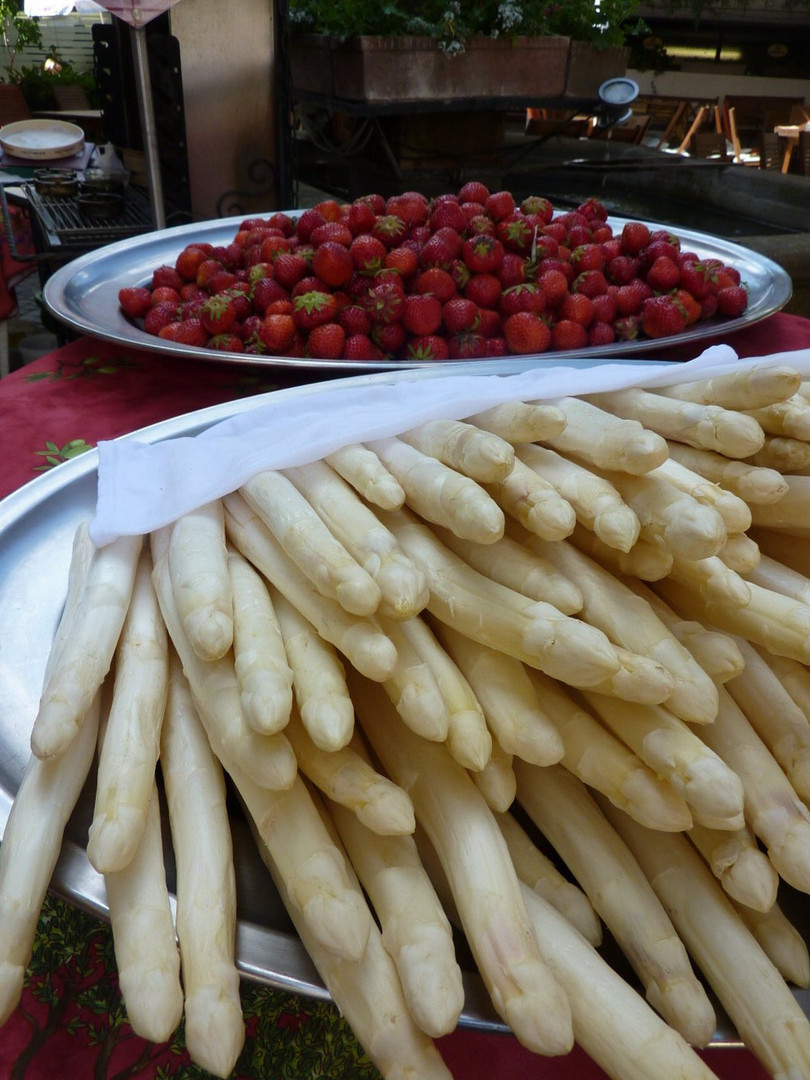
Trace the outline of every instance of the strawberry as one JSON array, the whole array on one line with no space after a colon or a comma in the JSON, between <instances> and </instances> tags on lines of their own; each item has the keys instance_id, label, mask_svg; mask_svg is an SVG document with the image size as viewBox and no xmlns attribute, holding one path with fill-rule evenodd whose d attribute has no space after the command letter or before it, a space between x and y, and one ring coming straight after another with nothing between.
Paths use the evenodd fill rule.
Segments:
<instances>
[{"instance_id":1,"label":"strawberry","mask_svg":"<svg viewBox=\"0 0 810 1080\"><path fill-rule=\"evenodd\" d=\"M402 323L398 321L385 323L379 322L372 325L370 336L372 341L389 357L397 356L404 347L408 337L408 333Z\"/></svg>"},{"instance_id":2,"label":"strawberry","mask_svg":"<svg viewBox=\"0 0 810 1080\"><path fill-rule=\"evenodd\" d=\"M534 283L527 282L510 288L503 291L500 298L499 310L504 318L519 311L532 311L539 315L546 307L546 295L540 286Z\"/></svg>"},{"instance_id":3,"label":"strawberry","mask_svg":"<svg viewBox=\"0 0 810 1080\"><path fill-rule=\"evenodd\" d=\"M613 324L613 328L616 340L623 341L628 341L637 339L641 333L641 315L638 313L617 318Z\"/></svg>"},{"instance_id":4,"label":"strawberry","mask_svg":"<svg viewBox=\"0 0 810 1080\"><path fill-rule=\"evenodd\" d=\"M637 257L621 254L609 260L605 272L608 281L620 286L627 284L639 275L640 263Z\"/></svg>"},{"instance_id":5,"label":"strawberry","mask_svg":"<svg viewBox=\"0 0 810 1080\"><path fill-rule=\"evenodd\" d=\"M608 211L604 204L599 200L594 197L591 197L577 207L577 212L583 216L589 221L594 223L605 222L608 216Z\"/></svg>"},{"instance_id":6,"label":"strawberry","mask_svg":"<svg viewBox=\"0 0 810 1080\"><path fill-rule=\"evenodd\" d=\"M701 301L708 295L711 289L710 271L706 263L695 259L680 262L680 287L688 291L696 300Z\"/></svg>"},{"instance_id":7,"label":"strawberry","mask_svg":"<svg viewBox=\"0 0 810 1080\"><path fill-rule=\"evenodd\" d=\"M337 302L334 296L330 293L319 290L312 290L296 296L293 305L293 318L297 327L305 331L311 331L314 327L333 320L337 311Z\"/></svg>"},{"instance_id":8,"label":"strawberry","mask_svg":"<svg viewBox=\"0 0 810 1080\"><path fill-rule=\"evenodd\" d=\"M604 322L611 325L617 316L618 312L615 295L607 292L592 298L594 313L594 322Z\"/></svg>"},{"instance_id":9,"label":"strawberry","mask_svg":"<svg viewBox=\"0 0 810 1080\"><path fill-rule=\"evenodd\" d=\"M118 293L118 302L124 314L131 318L142 318L153 305L151 291L145 287L122 287Z\"/></svg>"},{"instance_id":10,"label":"strawberry","mask_svg":"<svg viewBox=\"0 0 810 1080\"><path fill-rule=\"evenodd\" d=\"M507 217L514 212L516 205L513 195L508 191L504 190L492 193L488 196L484 203L486 211L491 218L497 222Z\"/></svg>"},{"instance_id":11,"label":"strawberry","mask_svg":"<svg viewBox=\"0 0 810 1080\"><path fill-rule=\"evenodd\" d=\"M356 334L368 334L371 326L371 321L368 314L360 304L351 303L339 309L336 319L344 328L349 336Z\"/></svg>"},{"instance_id":12,"label":"strawberry","mask_svg":"<svg viewBox=\"0 0 810 1080\"><path fill-rule=\"evenodd\" d=\"M263 315L270 304L278 300L290 300L290 293L286 288L273 278L262 278L253 285L251 296L253 307L258 314Z\"/></svg>"},{"instance_id":13,"label":"strawberry","mask_svg":"<svg viewBox=\"0 0 810 1080\"><path fill-rule=\"evenodd\" d=\"M604 254L599 244L587 243L574 248L571 253L570 262L578 274L587 270L595 270L602 271L605 265Z\"/></svg>"},{"instance_id":14,"label":"strawberry","mask_svg":"<svg viewBox=\"0 0 810 1080\"><path fill-rule=\"evenodd\" d=\"M701 301L701 320L713 318L718 313L718 303L717 296L714 292L710 293Z\"/></svg>"},{"instance_id":15,"label":"strawberry","mask_svg":"<svg viewBox=\"0 0 810 1080\"><path fill-rule=\"evenodd\" d=\"M313 208L322 214L326 222L337 222L341 220L342 212L342 208L339 202L332 198L327 198L317 203Z\"/></svg>"},{"instance_id":16,"label":"strawberry","mask_svg":"<svg viewBox=\"0 0 810 1080\"><path fill-rule=\"evenodd\" d=\"M435 296L429 293L411 293L405 297L402 312L402 324L409 333L419 336L427 336L432 335L440 328L442 321L442 304Z\"/></svg>"},{"instance_id":17,"label":"strawberry","mask_svg":"<svg viewBox=\"0 0 810 1080\"><path fill-rule=\"evenodd\" d=\"M355 201L349 206L345 223L355 237L370 231L376 219L376 215L368 200L360 199Z\"/></svg>"},{"instance_id":18,"label":"strawberry","mask_svg":"<svg viewBox=\"0 0 810 1080\"><path fill-rule=\"evenodd\" d=\"M497 271L497 275L501 283L503 288L508 288L514 285L520 284L527 280L526 267L526 262L524 258L516 253L509 252L505 252L500 266Z\"/></svg>"},{"instance_id":19,"label":"strawberry","mask_svg":"<svg viewBox=\"0 0 810 1080\"><path fill-rule=\"evenodd\" d=\"M548 269L538 276L537 283L542 290L548 307L557 307L565 298L568 293L569 284L566 275L556 269Z\"/></svg>"},{"instance_id":20,"label":"strawberry","mask_svg":"<svg viewBox=\"0 0 810 1080\"><path fill-rule=\"evenodd\" d=\"M591 324L587 331L587 345L590 347L598 347L611 344L615 341L615 332L611 323L606 321L598 320Z\"/></svg>"},{"instance_id":21,"label":"strawberry","mask_svg":"<svg viewBox=\"0 0 810 1080\"><path fill-rule=\"evenodd\" d=\"M631 221L624 224L621 234L621 240L623 253L632 256L636 256L649 244L651 233L649 228L645 223Z\"/></svg>"},{"instance_id":22,"label":"strawberry","mask_svg":"<svg viewBox=\"0 0 810 1080\"><path fill-rule=\"evenodd\" d=\"M442 308L442 320L447 331L452 334L456 334L478 328L479 319L479 307L471 300L464 297L455 297L446 302Z\"/></svg>"},{"instance_id":23,"label":"strawberry","mask_svg":"<svg viewBox=\"0 0 810 1080\"><path fill-rule=\"evenodd\" d=\"M725 317L736 317L740 315L746 310L748 302L748 294L746 288L741 285L731 285L718 290L716 294L719 314Z\"/></svg>"},{"instance_id":24,"label":"strawberry","mask_svg":"<svg viewBox=\"0 0 810 1080\"><path fill-rule=\"evenodd\" d=\"M347 360L368 361L380 358L378 349L367 335L363 334L353 334L346 337L343 351L342 358Z\"/></svg>"},{"instance_id":25,"label":"strawberry","mask_svg":"<svg viewBox=\"0 0 810 1080\"><path fill-rule=\"evenodd\" d=\"M274 261L272 265L273 276L284 288L291 290L308 272L309 267L305 258L297 252L286 252L280 254Z\"/></svg>"},{"instance_id":26,"label":"strawberry","mask_svg":"<svg viewBox=\"0 0 810 1080\"><path fill-rule=\"evenodd\" d=\"M347 225L337 221L328 221L321 225L315 227L310 234L310 241L316 249L326 242L336 243L348 248L354 237Z\"/></svg>"},{"instance_id":27,"label":"strawberry","mask_svg":"<svg viewBox=\"0 0 810 1080\"><path fill-rule=\"evenodd\" d=\"M292 344L296 334L297 327L292 315L274 314L265 317L259 325L256 332L258 339L269 353L277 355L282 355L289 349Z\"/></svg>"},{"instance_id":28,"label":"strawberry","mask_svg":"<svg viewBox=\"0 0 810 1080\"><path fill-rule=\"evenodd\" d=\"M418 254L414 248L403 245L386 251L384 262L384 267L395 271L404 279L410 279L416 274L419 268Z\"/></svg>"},{"instance_id":29,"label":"strawberry","mask_svg":"<svg viewBox=\"0 0 810 1080\"><path fill-rule=\"evenodd\" d=\"M559 241L554 237L546 233L536 232L533 241L532 259L538 263L546 258L552 258L557 256L560 246Z\"/></svg>"},{"instance_id":30,"label":"strawberry","mask_svg":"<svg viewBox=\"0 0 810 1080\"><path fill-rule=\"evenodd\" d=\"M666 255L659 255L651 264L646 272L645 279L648 285L656 292L668 292L678 286L681 276L681 270L675 260Z\"/></svg>"},{"instance_id":31,"label":"strawberry","mask_svg":"<svg viewBox=\"0 0 810 1080\"><path fill-rule=\"evenodd\" d=\"M497 220L496 230L495 234L501 242L505 249L525 256L530 253L535 233L535 229L526 217L517 210L510 214Z\"/></svg>"},{"instance_id":32,"label":"strawberry","mask_svg":"<svg viewBox=\"0 0 810 1080\"><path fill-rule=\"evenodd\" d=\"M194 282L188 282L180 289L180 297L181 301L185 302L193 300L203 300L209 295L205 290L201 290Z\"/></svg>"},{"instance_id":33,"label":"strawberry","mask_svg":"<svg viewBox=\"0 0 810 1080\"><path fill-rule=\"evenodd\" d=\"M594 319L594 308L593 301L582 293L569 293L562 303L559 308L559 317L564 320L571 320L579 323L586 328Z\"/></svg>"},{"instance_id":34,"label":"strawberry","mask_svg":"<svg viewBox=\"0 0 810 1080\"><path fill-rule=\"evenodd\" d=\"M314 229L326 223L326 219L322 213L314 208L304 210L297 220L296 225L296 235L302 242L309 242Z\"/></svg>"},{"instance_id":35,"label":"strawberry","mask_svg":"<svg viewBox=\"0 0 810 1080\"><path fill-rule=\"evenodd\" d=\"M552 220L553 214L553 207L549 200L540 196L529 196L522 201L520 205L520 209L524 214L539 218L544 224L548 224Z\"/></svg>"},{"instance_id":36,"label":"strawberry","mask_svg":"<svg viewBox=\"0 0 810 1080\"><path fill-rule=\"evenodd\" d=\"M338 359L342 356L346 339L346 333L342 326L335 322L328 322L317 326L310 331L307 340L307 352L309 356L321 359Z\"/></svg>"},{"instance_id":37,"label":"strawberry","mask_svg":"<svg viewBox=\"0 0 810 1080\"><path fill-rule=\"evenodd\" d=\"M396 246L408 235L408 225L399 216L392 214L378 216L370 233L381 241L388 249Z\"/></svg>"},{"instance_id":38,"label":"strawberry","mask_svg":"<svg viewBox=\"0 0 810 1080\"><path fill-rule=\"evenodd\" d=\"M401 316L404 303L404 295L401 289L396 286L391 282L385 282L371 289L362 302L372 324L396 322Z\"/></svg>"},{"instance_id":39,"label":"strawberry","mask_svg":"<svg viewBox=\"0 0 810 1080\"><path fill-rule=\"evenodd\" d=\"M681 305L673 298L667 295L658 295L644 301L641 311L641 325L644 332L648 337L657 338L674 335L683 331L686 326L686 315Z\"/></svg>"},{"instance_id":40,"label":"strawberry","mask_svg":"<svg viewBox=\"0 0 810 1080\"><path fill-rule=\"evenodd\" d=\"M572 319L563 318L557 321L554 325L551 332L553 348L562 351L569 351L586 347L588 343L588 331L585 325Z\"/></svg>"},{"instance_id":41,"label":"strawberry","mask_svg":"<svg viewBox=\"0 0 810 1080\"><path fill-rule=\"evenodd\" d=\"M419 253L419 263L423 268L436 267L443 269L449 269L456 255L455 246L448 236L436 231L422 247Z\"/></svg>"},{"instance_id":42,"label":"strawberry","mask_svg":"<svg viewBox=\"0 0 810 1080\"><path fill-rule=\"evenodd\" d=\"M448 349L449 359L456 360L465 360L482 358L488 356L488 342L481 334L475 331L464 331L458 334L451 335L448 340Z\"/></svg>"},{"instance_id":43,"label":"strawberry","mask_svg":"<svg viewBox=\"0 0 810 1080\"><path fill-rule=\"evenodd\" d=\"M456 283L449 272L437 267L431 267L419 274L414 283L415 292L429 292L436 296L439 301L444 303L457 293Z\"/></svg>"},{"instance_id":44,"label":"strawberry","mask_svg":"<svg viewBox=\"0 0 810 1080\"><path fill-rule=\"evenodd\" d=\"M202 326L199 319L190 318L180 321L167 323L157 334L161 338L179 344L203 348L207 346L209 339L209 335Z\"/></svg>"},{"instance_id":45,"label":"strawberry","mask_svg":"<svg viewBox=\"0 0 810 1080\"><path fill-rule=\"evenodd\" d=\"M207 281L206 288L211 295L225 291L235 285L239 280L233 272L220 268L220 270L211 275Z\"/></svg>"},{"instance_id":46,"label":"strawberry","mask_svg":"<svg viewBox=\"0 0 810 1080\"><path fill-rule=\"evenodd\" d=\"M163 287L168 287L174 289L178 294L184 282L184 280L174 266L164 265L155 269L152 276L151 287L153 291L158 288ZM221 269L221 264L217 261L217 269Z\"/></svg>"},{"instance_id":47,"label":"strawberry","mask_svg":"<svg viewBox=\"0 0 810 1080\"><path fill-rule=\"evenodd\" d=\"M468 238L464 243L461 254L464 262L472 273L496 273L504 258L504 246L496 237L486 234L481 234Z\"/></svg>"},{"instance_id":48,"label":"strawberry","mask_svg":"<svg viewBox=\"0 0 810 1080\"><path fill-rule=\"evenodd\" d=\"M411 229L415 226L424 225L428 220L430 213L430 206L428 200L419 193L411 191L389 197L386 207L386 212L401 218Z\"/></svg>"},{"instance_id":49,"label":"strawberry","mask_svg":"<svg viewBox=\"0 0 810 1080\"><path fill-rule=\"evenodd\" d=\"M207 256L206 250L197 245L190 244L186 246L177 257L175 261L175 268L180 277L185 281L190 282L195 281L198 268L201 262L205 260Z\"/></svg>"},{"instance_id":50,"label":"strawberry","mask_svg":"<svg viewBox=\"0 0 810 1080\"><path fill-rule=\"evenodd\" d=\"M495 309L499 308L502 286L498 277L492 274L475 274L469 280L464 289L464 295L480 307Z\"/></svg>"},{"instance_id":51,"label":"strawberry","mask_svg":"<svg viewBox=\"0 0 810 1080\"><path fill-rule=\"evenodd\" d=\"M406 359L417 361L443 361L449 359L449 349L447 341L444 337L437 335L424 335L415 337L408 342L405 352Z\"/></svg>"},{"instance_id":52,"label":"strawberry","mask_svg":"<svg viewBox=\"0 0 810 1080\"><path fill-rule=\"evenodd\" d=\"M162 328L169 323L178 320L178 309L176 305L168 303L153 305L144 317L144 328L147 333L157 336Z\"/></svg>"},{"instance_id":53,"label":"strawberry","mask_svg":"<svg viewBox=\"0 0 810 1080\"><path fill-rule=\"evenodd\" d=\"M285 236L291 237L295 230L295 220L282 211L272 213L267 222L268 226L278 230Z\"/></svg>"},{"instance_id":54,"label":"strawberry","mask_svg":"<svg viewBox=\"0 0 810 1080\"><path fill-rule=\"evenodd\" d=\"M207 333L212 336L230 331L237 320L237 310L234 300L226 295L222 294L210 297L200 305L200 322Z\"/></svg>"},{"instance_id":55,"label":"strawberry","mask_svg":"<svg viewBox=\"0 0 810 1080\"><path fill-rule=\"evenodd\" d=\"M472 236L482 234L491 235L495 234L496 225L490 217L483 212L483 208L473 204L468 203L462 205L468 220L465 231L468 236ZM476 212L469 211L465 208L476 206Z\"/></svg>"},{"instance_id":56,"label":"strawberry","mask_svg":"<svg viewBox=\"0 0 810 1080\"><path fill-rule=\"evenodd\" d=\"M581 294L587 296L592 299L607 292L608 283L604 274L601 270L595 269L583 271L576 276L570 287L572 292Z\"/></svg>"},{"instance_id":57,"label":"strawberry","mask_svg":"<svg viewBox=\"0 0 810 1080\"><path fill-rule=\"evenodd\" d=\"M528 311L521 311L508 316L503 325L503 332L509 351L514 354L523 355L545 352L551 344L551 332L546 322L535 313Z\"/></svg>"},{"instance_id":58,"label":"strawberry","mask_svg":"<svg viewBox=\"0 0 810 1080\"><path fill-rule=\"evenodd\" d=\"M354 272L355 266L352 255L347 246L334 240L326 240L316 248L312 263L312 269L319 278L332 288L338 288L347 282Z\"/></svg>"},{"instance_id":59,"label":"strawberry","mask_svg":"<svg viewBox=\"0 0 810 1080\"><path fill-rule=\"evenodd\" d=\"M678 288L672 294L682 307L685 314L687 326L692 325L699 320L702 310L701 303L691 293L684 289Z\"/></svg>"},{"instance_id":60,"label":"strawberry","mask_svg":"<svg viewBox=\"0 0 810 1080\"><path fill-rule=\"evenodd\" d=\"M245 346L241 337L237 333L228 332L213 336L209 339L207 347L216 351L232 352L241 353L245 351Z\"/></svg>"},{"instance_id":61,"label":"strawberry","mask_svg":"<svg viewBox=\"0 0 810 1080\"><path fill-rule=\"evenodd\" d=\"M445 201L434 205L430 215L429 222L430 228L435 232L442 228L450 228L459 233L466 229L467 219L459 203L455 201Z\"/></svg>"},{"instance_id":62,"label":"strawberry","mask_svg":"<svg viewBox=\"0 0 810 1080\"><path fill-rule=\"evenodd\" d=\"M618 315L623 316L637 314L641 309L643 302L654 294L652 290L641 278L636 278L627 284L618 286L614 294Z\"/></svg>"},{"instance_id":63,"label":"strawberry","mask_svg":"<svg viewBox=\"0 0 810 1080\"><path fill-rule=\"evenodd\" d=\"M477 329L484 337L488 339L500 336L502 328L502 318L501 313L492 309L484 308L478 308L478 324Z\"/></svg>"},{"instance_id":64,"label":"strawberry","mask_svg":"<svg viewBox=\"0 0 810 1080\"><path fill-rule=\"evenodd\" d=\"M472 274L463 259L454 259L450 265L449 272L459 292L463 293Z\"/></svg>"},{"instance_id":65,"label":"strawberry","mask_svg":"<svg viewBox=\"0 0 810 1080\"><path fill-rule=\"evenodd\" d=\"M259 250L262 260L272 263L282 252L289 252L292 248L292 244L291 239L280 234L276 234L265 237L259 245Z\"/></svg>"},{"instance_id":66,"label":"strawberry","mask_svg":"<svg viewBox=\"0 0 810 1080\"><path fill-rule=\"evenodd\" d=\"M484 206L490 194L488 187L482 181L469 181L462 186L458 193L458 199L460 203L469 202L477 203Z\"/></svg>"}]
</instances>

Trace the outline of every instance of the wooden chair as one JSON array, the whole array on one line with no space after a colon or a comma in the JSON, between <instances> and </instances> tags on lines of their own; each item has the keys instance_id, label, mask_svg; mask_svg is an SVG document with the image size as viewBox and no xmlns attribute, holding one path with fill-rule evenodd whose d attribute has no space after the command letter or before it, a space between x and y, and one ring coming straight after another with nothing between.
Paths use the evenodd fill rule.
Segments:
<instances>
[{"instance_id":1,"label":"wooden chair","mask_svg":"<svg viewBox=\"0 0 810 1080\"><path fill-rule=\"evenodd\" d=\"M0 126L23 120L31 119L32 113L21 89L17 84L0 83Z\"/></svg>"},{"instance_id":2,"label":"wooden chair","mask_svg":"<svg viewBox=\"0 0 810 1080\"><path fill-rule=\"evenodd\" d=\"M778 134L772 132L760 132L754 142L759 155L759 168L769 170L780 171L782 163L782 153Z\"/></svg>"},{"instance_id":3,"label":"wooden chair","mask_svg":"<svg viewBox=\"0 0 810 1080\"><path fill-rule=\"evenodd\" d=\"M729 158L726 137L723 132L708 132L696 131L693 136L691 142L691 151L696 157L726 160Z\"/></svg>"}]
</instances>

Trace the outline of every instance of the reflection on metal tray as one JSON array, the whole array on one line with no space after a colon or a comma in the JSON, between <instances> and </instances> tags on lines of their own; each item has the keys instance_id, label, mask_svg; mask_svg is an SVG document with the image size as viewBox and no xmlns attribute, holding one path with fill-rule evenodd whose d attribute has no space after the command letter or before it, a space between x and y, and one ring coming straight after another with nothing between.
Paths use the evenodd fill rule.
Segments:
<instances>
[{"instance_id":1,"label":"reflection on metal tray","mask_svg":"<svg viewBox=\"0 0 810 1080\"><path fill-rule=\"evenodd\" d=\"M81 244L85 247L90 239L95 244L102 244L152 230L154 226L150 202L147 194L138 188L128 187L125 191L120 210L108 216L87 216L83 214L77 197L46 198L41 195L34 186L25 184L22 189L45 232L54 236L66 244Z\"/></svg>"}]
</instances>

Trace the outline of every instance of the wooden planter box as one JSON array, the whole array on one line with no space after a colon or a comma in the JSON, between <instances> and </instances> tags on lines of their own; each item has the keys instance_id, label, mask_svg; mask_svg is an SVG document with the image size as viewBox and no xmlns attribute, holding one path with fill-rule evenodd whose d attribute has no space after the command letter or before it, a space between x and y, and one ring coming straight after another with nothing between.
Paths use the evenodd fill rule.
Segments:
<instances>
[{"instance_id":1,"label":"wooden planter box","mask_svg":"<svg viewBox=\"0 0 810 1080\"><path fill-rule=\"evenodd\" d=\"M565 91L568 69L569 39L564 37L539 37L508 39L479 38L469 42L464 52L449 58L427 37L390 37L362 36L344 41L322 35L305 35L293 41L291 52L292 82L296 89L349 100L383 104L387 103L519 97L544 98L561 96Z\"/></svg>"}]
</instances>

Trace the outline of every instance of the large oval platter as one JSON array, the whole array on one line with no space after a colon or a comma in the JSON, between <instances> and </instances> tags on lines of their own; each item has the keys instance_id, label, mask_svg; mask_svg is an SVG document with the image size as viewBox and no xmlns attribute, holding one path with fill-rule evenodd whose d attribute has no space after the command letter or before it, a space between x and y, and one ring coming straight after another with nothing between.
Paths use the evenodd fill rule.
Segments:
<instances>
[{"instance_id":1,"label":"large oval platter","mask_svg":"<svg viewBox=\"0 0 810 1080\"><path fill-rule=\"evenodd\" d=\"M38 703L47 658L65 598L72 541L77 525L93 516L96 507L98 454L92 450L43 474L0 501L0 837L30 755L29 738ZM330 996L294 930L245 821L235 805L232 820L238 903L237 963L244 977L280 989L327 1001ZM106 920L108 908L103 878L93 868L86 856L86 839L93 812L94 776L90 777L69 824L50 887L70 902ZM177 437L191 437L232 416L260 406L269 397L319 394L329 383L309 384L214 406L146 427L122 438L154 443ZM460 1026L489 1031L507 1031L494 1011L482 982L460 943L466 998ZM394 375L380 373L354 377L351 381L360 384L442 377L451 373L449 365L435 365L431 371L403 370ZM729 1020L718 1008L718 1026L712 1045L741 1046ZM495 362L472 362L452 366L452 374L491 374L497 367ZM587 368L605 361L565 358L560 366ZM496 362L499 373L509 374L521 368L517 359ZM172 853L168 845L165 854L170 889L175 881ZM805 1010L810 1014L810 991L795 991ZM640 368L655 361L637 360Z\"/></svg>"},{"instance_id":2,"label":"large oval platter","mask_svg":"<svg viewBox=\"0 0 810 1080\"><path fill-rule=\"evenodd\" d=\"M205 241L217 246L231 241L244 217L234 217L175 227L122 240L82 255L58 269L44 284L43 299L50 312L73 331L153 352L220 363L311 368L341 372L393 370L435 366L435 362L388 360L378 362L281 357L268 354L258 355L201 349L168 341L149 334L125 316L118 306L118 291L124 287L148 284L156 267L173 263L184 246L193 241ZM678 344L706 341L722 333L724 337L764 319L785 307L792 294L792 281L784 269L772 260L740 245L708 234L677 228L683 246L703 258L716 258L737 269L749 292L748 308L741 316L731 319L712 319L696 324L675 338L624 341L578 351L577 356L585 358L633 356ZM526 363L557 361L565 354L551 352L523 358ZM617 232L628 219L611 217L608 221ZM653 229L666 227L648 222Z\"/></svg>"}]
</instances>

